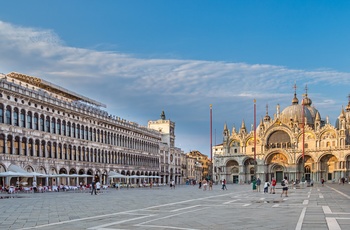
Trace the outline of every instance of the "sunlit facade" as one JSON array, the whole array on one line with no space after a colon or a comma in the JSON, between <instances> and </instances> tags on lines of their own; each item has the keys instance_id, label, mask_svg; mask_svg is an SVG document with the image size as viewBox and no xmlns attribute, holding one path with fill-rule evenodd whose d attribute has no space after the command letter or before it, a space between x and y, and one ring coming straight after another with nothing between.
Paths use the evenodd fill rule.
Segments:
<instances>
[{"instance_id":1,"label":"sunlit facade","mask_svg":"<svg viewBox=\"0 0 350 230\"><path fill-rule=\"evenodd\" d=\"M254 130L248 132L244 120L238 132L233 126L231 133L225 123L223 133L223 143L219 145L213 146L214 176L216 180L221 180L225 179L231 183L246 183L252 180L254 176L259 177L263 180L270 180L274 176L279 182L285 175L291 180L303 180L301 179L319 181L323 178L327 181L335 181L343 177L348 178L350 175L350 100L346 109L340 109L340 114L334 126L330 124L328 118L322 119L318 110L312 106L312 102L307 93L300 104L295 91L291 106L289 106L281 112L278 104L276 108L276 113L272 119L268 114L268 108L266 105L266 114L256 129L256 141L254 138ZM254 163L254 153L256 158L256 167ZM256 143L256 152L254 147Z\"/></svg>"},{"instance_id":2,"label":"sunlit facade","mask_svg":"<svg viewBox=\"0 0 350 230\"><path fill-rule=\"evenodd\" d=\"M159 176L160 170L160 148L161 136L159 132L109 114L102 109L105 105L92 99L85 97L39 78L17 73L0 74L0 172L8 171L13 166L19 167L27 172L37 172L45 174L79 174L96 175L105 184L109 183L108 176L111 171L127 175ZM80 181L89 184L93 178L60 178L50 177L40 179L41 183L48 185L61 183L75 185ZM130 183L139 183L136 178Z\"/></svg>"},{"instance_id":3,"label":"sunlit facade","mask_svg":"<svg viewBox=\"0 0 350 230\"><path fill-rule=\"evenodd\" d=\"M159 119L154 121L148 121L148 128L155 130L161 133L162 139L160 146L160 170L161 182L168 184L174 180L176 184L182 184L184 175L183 174L183 166L181 161L183 158L183 151L179 148L175 146L175 122L174 122L166 118L165 113L163 110Z\"/></svg>"}]
</instances>

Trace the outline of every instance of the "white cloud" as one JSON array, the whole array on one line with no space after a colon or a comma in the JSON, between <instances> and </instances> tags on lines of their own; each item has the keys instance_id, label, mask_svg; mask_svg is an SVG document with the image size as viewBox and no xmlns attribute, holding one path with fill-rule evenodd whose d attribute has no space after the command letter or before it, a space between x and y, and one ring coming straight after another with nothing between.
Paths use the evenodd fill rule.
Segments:
<instances>
[{"instance_id":1,"label":"white cloud","mask_svg":"<svg viewBox=\"0 0 350 230\"><path fill-rule=\"evenodd\" d=\"M170 115L176 115L177 121L187 124L196 119L207 121L208 104L212 104L222 110L217 115L218 123L223 124L227 119L236 120L232 122L239 125L244 115L244 109L236 110L237 105L251 110L252 99L257 97L262 114L265 114L265 106L268 102L271 109L278 103L290 104L293 94L293 85L295 81L299 86L297 95L302 95L304 85L308 84L315 94L320 94L328 85L335 85L341 87L348 87L350 83L350 74L329 70L320 70L309 71L290 69L286 67L260 64L251 65L244 63L237 63L191 60L169 59L144 59L125 54L87 49L67 46L53 31L35 28L24 28L0 21L0 59L1 67L0 72L7 72L14 71L39 77L102 102L115 109L115 112L129 114L125 110L135 111L151 110L139 116L150 116L156 113L157 117L143 117L144 120L157 119L162 108L167 107ZM327 105L344 103L334 98L318 102L319 106L323 108ZM342 98L348 94L344 90Z\"/></svg>"}]
</instances>

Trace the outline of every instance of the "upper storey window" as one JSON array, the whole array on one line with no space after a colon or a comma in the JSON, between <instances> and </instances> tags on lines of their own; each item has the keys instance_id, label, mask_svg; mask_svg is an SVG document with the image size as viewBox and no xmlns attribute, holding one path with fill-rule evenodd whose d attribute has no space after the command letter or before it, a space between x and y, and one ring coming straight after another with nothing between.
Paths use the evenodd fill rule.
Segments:
<instances>
[{"instance_id":1,"label":"upper storey window","mask_svg":"<svg viewBox=\"0 0 350 230\"><path fill-rule=\"evenodd\" d=\"M40 131L45 131L44 126L45 128L44 123L44 118L42 115L40 118Z\"/></svg>"},{"instance_id":2,"label":"upper storey window","mask_svg":"<svg viewBox=\"0 0 350 230\"><path fill-rule=\"evenodd\" d=\"M13 119L14 124L12 125L17 126L19 126L18 109L16 107L14 110L13 117L14 121Z\"/></svg>"},{"instance_id":3,"label":"upper storey window","mask_svg":"<svg viewBox=\"0 0 350 230\"><path fill-rule=\"evenodd\" d=\"M46 132L50 132L50 118L48 117L47 116L46 121L45 130Z\"/></svg>"},{"instance_id":4,"label":"upper storey window","mask_svg":"<svg viewBox=\"0 0 350 230\"><path fill-rule=\"evenodd\" d=\"M57 132L60 136L61 134L61 123L59 119L58 118L56 125L57 129Z\"/></svg>"},{"instance_id":5,"label":"upper storey window","mask_svg":"<svg viewBox=\"0 0 350 230\"><path fill-rule=\"evenodd\" d=\"M56 122L54 118L51 120L51 129L52 133L54 133L55 135L56 131Z\"/></svg>"},{"instance_id":6,"label":"upper storey window","mask_svg":"<svg viewBox=\"0 0 350 230\"><path fill-rule=\"evenodd\" d=\"M12 108L8 107L6 109L6 124L12 124L11 121L11 109Z\"/></svg>"},{"instance_id":7,"label":"upper storey window","mask_svg":"<svg viewBox=\"0 0 350 230\"><path fill-rule=\"evenodd\" d=\"M64 120L62 123L62 133L65 137L66 135L66 123Z\"/></svg>"},{"instance_id":8,"label":"upper storey window","mask_svg":"<svg viewBox=\"0 0 350 230\"><path fill-rule=\"evenodd\" d=\"M21 110L20 119L20 127L24 127L25 129L25 111L23 110Z\"/></svg>"},{"instance_id":9,"label":"upper storey window","mask_svg":"<svg viewBox=\"0 0 350 230\"><path fill-rule=\"evenodd\" d=\"M67 127L67 136L70 137L71 137L71 126L70 122L68 122Z\"/></svg>"},{"instance_id":10,"label":"upper storey window","mask_svg":"<svg viewBox=\"0 0 350 230\"><path fill-rule=\"evenodd\" d=\"M76 136L76 132L75 123L73 123L72 126L72 133L74 135L72 135L74 139Z\"/></svg>"},{"instance_id":11,"label":"upper storey window","mask_svg":"<svg viewBox=\"0 0 350 230\"><path fill-rule=\"evenodd\" d=\"M30 112L28 112L27 119L27 128L32 129L33 128L32 125L32 113Z\"/></svg>"},{"instance_id":12,"label":"upper storey window","mask_svg":"<svg viewBox=\"0 0 350 230\"><path fill-rule=\"evenodd\" d=\"M39 114L35 114L34 117L34 128L35 130L39 130L38 115Z\"/></svg>"},{"instance_id":13,"label":"upper storey window","mask_svg":"<svg viewBox=\"0 0 350 230\"><path fill-rule=\"evenodd\" d=\"M4 105L0 104L0 123L3 123L4 122L3 115L4 109L3 111L3 106Z\"/></svg>"}]
</instances>

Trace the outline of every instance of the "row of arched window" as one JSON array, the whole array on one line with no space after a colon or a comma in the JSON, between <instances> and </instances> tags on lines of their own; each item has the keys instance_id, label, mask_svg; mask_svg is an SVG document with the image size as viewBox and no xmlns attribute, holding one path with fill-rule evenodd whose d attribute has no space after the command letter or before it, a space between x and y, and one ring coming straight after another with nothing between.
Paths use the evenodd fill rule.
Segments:
<instances>
[{"instance_id":1,"label":"row of arched window","mask_svg":"<svg viewBox=\"0 0 350 230\"><path fill-rule=\"evenodd\" d=\"M158 153L159 147L157 143L123 135L96 128L90 127L89 126L44 115L22 109L16 107L12 109L11 106L4 106L4 104L0 104L0 124L5 124L36 130L53 134L95 142L111 145L123 147L154 153Z\"/></svg>"},{"instance_id":2,"label":"row of arched window","mask_svg":"<svg viewBox=\"0 0 350 230\"><path fill-rule=\"evenodd\" d=\"M116 151L112 151L95 148L91 148L84 146L79 146L42 140L16 136L0 134L0 152L14 155L18 155L66 160L75 161L88 162L112 164L153 167L159 167L159 158L155 157L150 157Z\"/></svg>"}]
</instances>

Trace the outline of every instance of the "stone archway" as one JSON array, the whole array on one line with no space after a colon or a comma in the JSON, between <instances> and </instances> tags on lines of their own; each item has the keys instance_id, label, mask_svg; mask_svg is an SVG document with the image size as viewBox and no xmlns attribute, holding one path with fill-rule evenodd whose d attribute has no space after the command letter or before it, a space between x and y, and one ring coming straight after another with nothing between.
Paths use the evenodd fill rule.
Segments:
<instances>
[{"instance_id":1,"label":"stone archway","mask_svg":"<svg viewBox=\"0 0 350 230\"><path fill-rule=\"evenodd\" d=\"M254 162L255 162L253 158L247 158L244 162L243 175L244 173L243 178L240 179L242 183L244 180L244 183L249 183L254 180L255 172L255 166Z\"/></svg>"},{"instance_id":2,"label":"stone archway","mask_svg":"<svg viewBox=\"0 0 350 230\"><path fill-rule=\"evenodd\" d=\"M350 180L350 155L349 155L346 157L345 170L346 168L345 177L349 179L347 180L350 181L349 178Z\"/></svg>"},{"instance_id":3,"label":"stone archway","mask_svg":"<svg viewBox=\"0 0 350 230\"><path fill-rule=\"evenodd\" d=\"M319 178L321 181L322 177L325 181L329 180L327 181L335 180L336 178L341 176L340 173L340 171L337 171L337 169L338 159L332 154L327 154L321 157L319 164L320 168L319 173Z\"/></svg>"},{"instance_id":4,"label":"stone archway","mask_svg":"<svg viewBox=\"0 0 350 230\"><path fill-rule=\"evenodd\" d=\"M283 181L281 180L283 179L285 175L284 176L285 169L282 165L278 164L272 164L270 167L269 173L270 171L270 176L271 178L269 179L275 178L277 182Z\"/></svg>"},{"instance_id":5,"label":"stone archway","mask_svg":"<svg viewBox=\"0 0 350 230\"><path fill-rule=\"evenodd\" d=\"M304 156L304 160L305 163L303 165L303 158L301 155L299 158L297 162L297 173L296 171L297 176L296 179L300 179L299 178L302 180L304 176L305 182L306 181L310 182L310 181L315 179L316 177L314 167L315 169L315 163L311 156L307 155ZM304 170L303 168L304 166ZM304 175L303 174L304 172Z\"/></svg>"},{"instance_id":6,"label":"stone archway","mask_svg":"<svg viewBox=\"0 0 350 230\"><path fill-rule=\"evenodd\" d=\"M0 162L0 172L6 172L6 167L2 164ZM3 177L0 177L0 185L4 186L5 184L5 180L3 180Z\"/></svg>"},{"instance_id":7,"label":"stone archway","mask_svg":"<svg viewBox=\"0 0 350 230\"><path fill-rule=\"evenodd\" d=\"M289 166L288 159L284 154L278 151L273 153L266 158L267 172L265 176L266 177L265 179L269 181L274 177L275 178L277 182L280 182L286 175L290 180L290 176L295 177L295 175L289 175L289 169L288 171Z\"/></svg>"},{"instance_id":8,"label":"stone archway","mask_svg":"<svg viewBox=\"0 0 350 230\"><path fill-rule=\"evenodd\" d=\"M59 180L60 180L60 184L68 185L67 184L68 182L67 177L60 177ZM67 170L65 168L61 168L59 171L59 174L67 174Z\"/></svg>"},{"instance_id":9,"label":"stone archway","mask_svg":"<svg viewBox=\"0 0 350 230\"><path fill-rule=\"evenodd\" d=\"M239 179L239 163L235 160L229 160L226 164L226 170L225 168L226 176L228 178L224 178L222 179L226 179L227 183L238 183Z\"/></svg>"}]
</instances>

